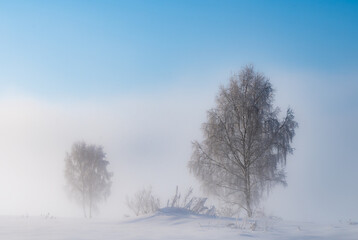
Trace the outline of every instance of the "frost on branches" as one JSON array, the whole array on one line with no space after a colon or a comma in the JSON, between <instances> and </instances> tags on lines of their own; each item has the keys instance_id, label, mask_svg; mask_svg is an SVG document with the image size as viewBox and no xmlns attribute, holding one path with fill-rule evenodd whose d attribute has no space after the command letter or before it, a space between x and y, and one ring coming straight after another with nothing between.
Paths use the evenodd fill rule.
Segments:
<instances>
[{"instance_id":1,"label":"frost on branches","mask_svg":"<svg viewBox=\"0 0 358 240\"><path fill-rule=\"evenodd\" d=\"M246 66L240 73L231 77L229 85L221 88L216 100L216 106L207 112L207 120L202 127L204 138L202 142L193 142L194 151L188 166L190 170L201 182L203 186L208 192L218 196L222 200L228 203L235 204L245 210L248 216L252 217L254 209L259 203L265 190L270 190L276 183L286 184L284 171L287 155L292 154L293 150L291 143L298 125L294 118L293 110L288 109L283 119L279 119L280 108L273 106L274 96L271 84L265 76L255 71L252 66Z\"/></svg>"}]
</instances>

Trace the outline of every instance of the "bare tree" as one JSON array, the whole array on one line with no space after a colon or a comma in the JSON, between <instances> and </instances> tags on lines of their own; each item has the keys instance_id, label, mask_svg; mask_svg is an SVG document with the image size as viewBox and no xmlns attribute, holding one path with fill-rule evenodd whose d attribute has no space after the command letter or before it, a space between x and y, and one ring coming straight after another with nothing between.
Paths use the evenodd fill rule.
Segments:
<instances>
[{"instance_id":1,"label":"bare tree","mask_svg":"<svg viewBox=\"0 0 358 240\"><path fill-rule=\"evenodd\" d=\"M110 194L111 178L113 174L107 171L107 166L109 163L106 159L106 155L101 146L92 145L88 145L84 142L77 142L72 145L71 153L67 153L65 160L65 175L69 192L74 197L80 202L83 208L84 217L87 217L87 213L86 209L88 209L88 215L91 219L93 210L96 209L98 202L107 198Z\"/></svg>"},{"instance_id":2,"label":"bare tree","mask_svg":"<svg viewBox=\"0 0 358 240\"><path fill-rule=\"evenodd\" d=\"M273 107L274 96L271 84L265 76L255 71L253 66L245 66L240 73L231 77L229 86L221 88L216 100L216 107L207 112L207 122L203 124L204 141L193 143L194 151L188 166L191 172L201 181L202 185L208 192L216 195L225 202L235 204L246 210L248 216L251 217L254 209L260 201L265 190L269 190L277 183L286 184L284 172L287 154L292 154L293 150L291 143L298 125L294 118L293 110L288 109L283 119L279 120L280 109Z\"/></svg>"},{"instance_id":3,"label":"bare tree","mask_svg":"<svg viewBox=\"0 0 358 240\"><path fill-rule=\"evenodd\" d=\"M150 186L148 189L144 188L136 193L130 200L127 196L127 202L126 200L127 205L135 214L137 216L156 212L160 207L160 200L152 194L152 190Z\"/></svg>"}]
</instances>

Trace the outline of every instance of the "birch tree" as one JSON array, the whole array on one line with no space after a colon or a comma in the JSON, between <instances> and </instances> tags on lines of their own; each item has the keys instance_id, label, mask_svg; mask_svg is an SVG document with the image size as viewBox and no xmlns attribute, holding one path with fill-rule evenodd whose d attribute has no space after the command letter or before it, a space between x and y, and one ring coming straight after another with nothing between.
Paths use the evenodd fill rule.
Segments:
<instances>
[{"instance_id":1,"label":"birch tree","mask_svg":"<svg viewBox=\"0 0 358 240\"><path fill-rule=\"evenodd\" d=\"M216 106L207 112L207 120L202 127L204 137L202 142L194 141L193 146L193 153L188 165L190 170L199 180L206 191L217 196L225 202L236 205L245 210L248 216L252 217L255 208L263 197L264 192L268 191L276 184L286 185L285 167L287 155L294 153L291 144L298 124L294 119L293 109L288 108L284 116L280 118L280 109L273 106L274 92L269 79L262 74L255 71L254 66L245 66L240 73L232 76L228 86L221 87L216 99Z\"/></svg>"},{"instance_id":2,"label":"birch tree","mask_svg":"<svg viewBox=\"0 0 358 240\"><path fill-rule=\"evenodd\" d=\"M112 182L111 181L112 173L108 172L107 167L109 163L106 159L106 155L101 146L89 145L84 142L77 142L73 144L70 154L68 152L65 159L65 175L69 192L82 206L84 216L91 218L94 210L97 209L97 205L101 200L105 200L109 195Z\"/></svg>"}]
</instances>

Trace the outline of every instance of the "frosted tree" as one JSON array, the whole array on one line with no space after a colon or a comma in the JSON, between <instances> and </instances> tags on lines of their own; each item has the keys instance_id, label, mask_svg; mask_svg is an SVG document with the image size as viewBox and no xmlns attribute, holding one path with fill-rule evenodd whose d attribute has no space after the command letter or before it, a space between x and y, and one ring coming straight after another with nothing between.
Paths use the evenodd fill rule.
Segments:
<instances>
[{"instance_id":1,"label":"frosted tree","mask_svg":"<svg viewBox=\"0 0 358 240\"><path fill-rule=\"evenodd\" d=\"M97 205L101 200L105 200L109 195L112 182L111 181L112 173L108 172L107 167L109 163L106 159L106 155L101 146L92 145L88 145L84 142L75 142L72 147L71 152L66 154L65 161L65 175L69 192L83 207L83 212L85 217L92 217L93 210L97 209Z\"/></svg>"},{"instance_id":2,"label":"frosted tree","mask_svg":"<svg viewBox=\"0 0 358 240\"><path fill-rule=\"evenodd\" d=\"M283 118L279 119L280 108L273 106L274 97L272 85L265 76L255 71L253 66L245 66L240 73L232 76L228 87L221 87L216 100L216 106L207 112L207 120L202 127L204 138L202 142L194 141L193 146L193 153L188 165L189 169L200 181L206 191L217 196L222 200L228 203L237 205L246 211L247 215L251 217L255 208L259 204L265 190L269 191L277 182L286 186L285 173L286 157L293 152L291 143L298 125L294 118L294 112L289 108Z\"/></svg>"}]
</instances>

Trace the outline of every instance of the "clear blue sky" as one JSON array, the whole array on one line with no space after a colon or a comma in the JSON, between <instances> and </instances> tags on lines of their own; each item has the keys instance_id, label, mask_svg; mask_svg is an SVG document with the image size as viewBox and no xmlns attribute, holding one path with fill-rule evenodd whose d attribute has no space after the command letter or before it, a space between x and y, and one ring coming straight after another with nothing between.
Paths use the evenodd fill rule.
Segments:
<instances>
[{"instance_id":1,"label":"clear blue sky","mask_svg":"<svg viewBox=\"0 0 358 240\"><path fill-rule=\"evenodd\" d=\"M0 6L0 65L1 69L0 80L2 88L18 88L23 91L43 95L79 95L116 94L123 91L151 90L179 84L177 76L181 74L199 74L203 72L210 73L217 69L237 70L245 63L253 63L264 69L267 65L285 68L338 74L356 69L358 62L358 1L1 1ZM197 84L205 84L205 79L196 78Z\"/></svg>"},{"instance_id":2,"label":"clear blue sky","mask_svg":"<svg viewBox=\"0 0 358 240\"><path fill-rule=\"evenodd\" d=\"M37 211L61 212L49 197L58 195L51 194L55 184L61 190L63 155L73 141L80 139L100 140L110 155L124 161L112 164L119 178L127 173L128 178L117 181L130 190L124 183L133 182L133 189L150 181L157 192L169 192L176 184L189 183L182 176L187 173L186 164L190 157L190 141L200 138L200 125L205 119L205 111L212 106L219 85L225 83L232 72L238 71L243 65L252 63L269 77L277 91L277 101L283 109L289 105L293 108L300 126L294 141L295 153L288 161L288 188L277 190L268 201L273 213L288 218L330 220L354 218L358 222L357 157L358 109L358 1L0 1L0 152L0 188L10 190L1 192L0 214L11 208L10 204L16 202L15 210L26 204L20 201L36 195L31 193L23 195L30 188L35 188L37 182L38 195L46 188L49 192L42 195L47 202L39 202ZM40 165L48 162L47 169L31 165L32 171L23 170L23 182L29 182L29 188L19 182L17 189L6 186L7 178L19 176L17 166L27 166L28 158ZM165 176L170 185L160 189L163 179L153 180L153 176L161 176L157 169L166 169ZM118 191L112 198L114 207L123 198ZM136 176L133 167L143 166L143 174ZM48 177L48 182L38 178L40 172ZM142 159L154 160L151 164Z\"/></svg>"}]
</instances>

